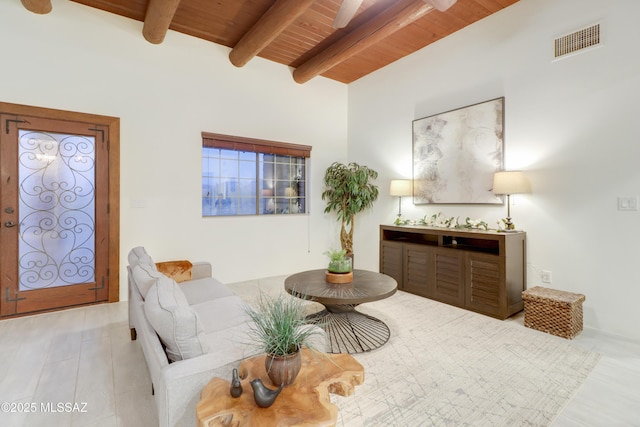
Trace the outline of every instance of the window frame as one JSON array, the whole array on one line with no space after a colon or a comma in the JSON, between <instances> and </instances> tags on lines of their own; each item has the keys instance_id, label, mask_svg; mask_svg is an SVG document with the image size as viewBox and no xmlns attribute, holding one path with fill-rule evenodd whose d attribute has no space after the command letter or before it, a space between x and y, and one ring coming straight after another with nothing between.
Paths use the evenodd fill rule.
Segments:
<instances>
[{"instance_id":1,"label":"window frame","mask_svg":"<svg viewBox=\"0 0 640 427\"><path fill-rule=\"evenodd\" d=\"M312 147L307 145L295 144L214 133L202 132L202 155L205 148L210 148L237 152L239 156L237 162L240 163L241 153L255 153L255 165L256 169L255 184L255 211L251 213L242 213L216 214L205 214L204 194L203 193L202 217L231 216L251 216L304 214L308 212L307 186L308 182L308 165ZM304 210L300 212L280 212L274 208L274 212L267 212L267 208L261 207L267 203L267 199L271 199L275 206L282 202L283 197L274 194L265 197L262 189L263 173L259 168L267 163L276 165L278 156L285 156L291 158L303 160L304 174L301 180L304 184L302 192L298 187L297 198L304 199ZM267 161L263 158L268 155L274 156L272 160ZM278 180L274 175L272 184L274 188ZM204 165L203 163L202 182L204 187ZM289 209L291 209L291 201L289 201ZM289 159L289 165L294 163Z\"/></svg>"}]
</instances>

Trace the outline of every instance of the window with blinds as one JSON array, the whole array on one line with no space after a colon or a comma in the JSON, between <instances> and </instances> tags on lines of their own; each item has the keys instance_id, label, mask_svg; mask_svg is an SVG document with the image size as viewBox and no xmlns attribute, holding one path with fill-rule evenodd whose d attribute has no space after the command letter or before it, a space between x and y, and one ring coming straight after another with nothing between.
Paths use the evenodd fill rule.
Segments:
<instances>
[{"instance_id":1,"label":"window with blinds","mask_svg":"<svg viewBox=\"0 0 640 427\"><path fill-rule=\"evenodd\" d=\"M209 216L296 214L306 213L307 205L307 163L310 157L311 147L307 146L202 132L202 216Z\"/></svg>"}]
</instances>

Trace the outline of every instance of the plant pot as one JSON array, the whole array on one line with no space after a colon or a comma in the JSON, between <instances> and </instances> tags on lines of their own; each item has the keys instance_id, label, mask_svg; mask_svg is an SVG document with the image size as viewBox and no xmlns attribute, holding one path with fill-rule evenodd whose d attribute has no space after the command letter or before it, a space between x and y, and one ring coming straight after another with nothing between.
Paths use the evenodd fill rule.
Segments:
<instances>
[{"instance_id":1,"label":"plant pot","mask_svg":"<svg viewBox=\"0 0 640 427\"><path fill-rule=\"evenodd\" d=\"M265 368L269 377L274 385L278 386L282 385L286 386L292 384L297 376L301 368L301 364L302 360L301 356L302 352L298 350L297 352L283 356L267 355L265 359Z\"/></svg>"},{"instance_id":2,"label":"plant pot","mask_svg":"<svg viewBox=\"0 0 640 427\"><path fill-rule=\"evenodd\" d=\"M328 271L332 273L348 273L352 271L352 257L345 257L344 259L338 260L333 260L329 262Z\"/></svg>"},{"instance_id":3,"label":"plant pot","mask_svg":"<svg viewBox=\"0 0 640 427\"><path fill-rule=\"evenodd\" d=\"M353 272L341 273L333 273L326 270L325 277L326 282L334 284L342 284L351 283L353 280Z\"/></svg>"}]
</instances>

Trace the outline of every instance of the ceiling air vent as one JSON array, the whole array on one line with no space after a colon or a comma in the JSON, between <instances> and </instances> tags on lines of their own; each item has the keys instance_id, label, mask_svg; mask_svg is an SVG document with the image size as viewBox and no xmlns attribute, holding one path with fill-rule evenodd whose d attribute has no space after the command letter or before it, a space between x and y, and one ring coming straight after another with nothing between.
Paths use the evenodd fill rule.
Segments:
<instances>
[{"instance_id":1,"label":"ceiling air vent","mask_svg":"<svg viewBox=\"0 0 640 427\"><path fill-rule=\"evenodd\" d=\"M557 38L554 41L554 58L559 58L585 49L599 46L601 42L600 29L600 24L596 24L591 26L574 32Z\"/></svg>"}]
</instances>

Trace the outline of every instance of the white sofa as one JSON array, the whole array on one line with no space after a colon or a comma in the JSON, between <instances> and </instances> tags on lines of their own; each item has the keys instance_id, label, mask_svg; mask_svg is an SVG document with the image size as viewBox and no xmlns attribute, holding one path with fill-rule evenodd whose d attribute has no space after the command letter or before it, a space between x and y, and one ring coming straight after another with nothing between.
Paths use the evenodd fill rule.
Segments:
<instances>
[{"instance_id":1,"label":"white sofa","mask_svg":"<svg viewBox=\"0 0 640 427\"><path fill-rule=\"evenodd\" d=\"M207 263L193 263L191 269L191 279L178 284L172 279L157 271L155 263L142 247L132 249L128 256L129 318L132 339L140 342L152 381L160 426L196 426L195 409L203 386L213 377L231 378L232 370L244 358L255 354L256 349L248 344L248 318L241 300L230 289L211 277L211 266Z\"/></svg>"}]
</instances>

